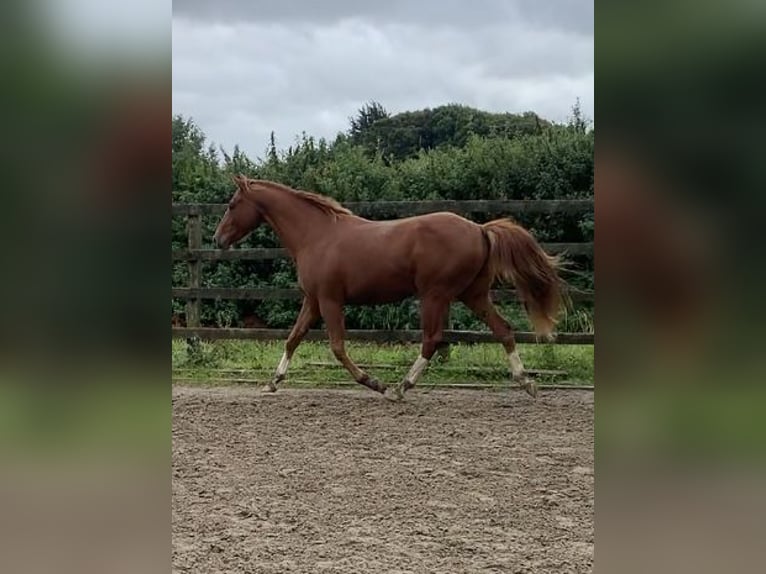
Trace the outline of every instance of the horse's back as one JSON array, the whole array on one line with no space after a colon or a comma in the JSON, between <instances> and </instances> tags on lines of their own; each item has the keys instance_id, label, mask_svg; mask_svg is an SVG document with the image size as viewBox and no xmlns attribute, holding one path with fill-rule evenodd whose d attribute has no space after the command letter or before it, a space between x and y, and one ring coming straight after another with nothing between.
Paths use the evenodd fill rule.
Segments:
<instances>
[{"instance_id":1,"label":"horse's back","mask_svg":"<svg viewBox=\"0 0 766 574\"><path fill-rule=\"evenodd\" d=\"M400 300L408 296L434 291L456 294L464 289L480 271L485 261L483 236L480 226L453 213L443 212L390 221L376 222L358 219L349 222L323 245L317 247L317 257L322 263L312 266L321 277L316 277L327 289L340 290L347 301L361 303L380 303Z\"/></svg>"},{"instance_id":2,"label":"horse's back","mask_svg":"<svg viewBox=\"0 0 766 574\"><path fill-rule=\"evenodd\" d=\"M481 229L479 225L451 212L439 212L402 219L378 222L367 221L351 230L343 243L346 251L357 251L366 259L373 255L385 258L406 258L444 255L459 256L462 251L470 252L481 246L482 238Z\"/></svg>"}]
</instances>

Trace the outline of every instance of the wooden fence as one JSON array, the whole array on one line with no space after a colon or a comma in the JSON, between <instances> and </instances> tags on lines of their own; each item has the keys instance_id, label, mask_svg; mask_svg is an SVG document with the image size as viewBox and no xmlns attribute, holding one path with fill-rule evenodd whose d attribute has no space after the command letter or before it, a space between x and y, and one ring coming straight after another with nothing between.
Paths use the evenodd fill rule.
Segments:
<instances>
[{"instance_id":1,"label":"wooden fence","mask_svg":"<svg viewBox=\"0 0 766 574\"><path fill-rule=\"evenodd\" d=\"M265 260L287 257L286 250L279 248L232 249L226 251L202 248L202 216L224 214L227 204L173 204L172 215L187 217L187 248L172 250L172 261L187 261L189 281L188 287L172 288L172 297L186 300L186 327L172 327L172 337L212 339L284 340L290 329L209 328L200 326L200 306L202 300L249 300L298 299L302 297L299 289L273 288L247 288L201 287L202 261ZM573 199L569 200L524 200L418 201L349 202L344 205L359 215L375 219L409 216L440 211L449 211L463 215L481 214L496 217L524 214L584 213L593 212L594 204L593 199ZM349 330L346 337L351 340L385 342L420 342L421 332L412 330ZM476 343L493 341L489 332L460 331L446 330L443 337L446 343ZM543 248L552 253L566 252L571 255L593 255L593 243L543 243ZM593 344L595 335L579 333L558 333L552 342L572 344ZM501 289L492 291L494 301L516 301L515 290ZM516 334L517 342L528 343L542 342L532 333L520 332ZM572 301L594 301L594 292L572 292ZM312 330L307 335L306 340L326 340L326 331Z\"/></svg>"}]
</instances>

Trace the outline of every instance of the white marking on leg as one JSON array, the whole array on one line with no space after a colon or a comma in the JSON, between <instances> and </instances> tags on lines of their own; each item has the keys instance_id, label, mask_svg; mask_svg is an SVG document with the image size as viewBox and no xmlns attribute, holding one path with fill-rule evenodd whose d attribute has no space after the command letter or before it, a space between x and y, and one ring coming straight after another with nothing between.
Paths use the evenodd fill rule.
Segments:
<instances>
[{"instance_id":1,"label":"white marking on leg","mask_svg":"<svg viewBox=\"0 0 766 574\"><path fill-rule=\"evenodd\" d=\"M518 351L514 350L513 352L509 354L509 360L512 376L514 379L518 379L523 375L524 369L522 362L519 356Z\"/></svg>"},{"instance_id":2,"label":"white marking on leg","mask_svg":"<svg viewBox=\"0 0 766 574\"><path fill-rule=\"evenodd\" d=\"M284 352L276 371L276 377L284 377L287 371L290 361L287 355L287 352Z\"/></svg>"},{"instance_id":3,"label":"white marking on leg","mask_svg":"<svg viewBox=\"0 0 766 574\"><path fill-rule=\"evenodd\" d=\"M422 374L429 362L428 360L421 355L416 360L407 375L406 380L410 382L413 386Z\"/></svg>"}]
</instances>

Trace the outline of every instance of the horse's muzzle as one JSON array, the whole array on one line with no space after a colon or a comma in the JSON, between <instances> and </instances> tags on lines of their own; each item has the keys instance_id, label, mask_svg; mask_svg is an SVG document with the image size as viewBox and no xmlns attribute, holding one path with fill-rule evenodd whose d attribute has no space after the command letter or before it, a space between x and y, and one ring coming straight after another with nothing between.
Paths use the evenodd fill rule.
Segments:
<instances>
[{"instance_id":1,"label":"horse's muzzle","mask_svg":"<svg viewBox=\"0 0 766 574\"><path fill-rule=\"evenodd\" d=\"M213 237L214 242L219 249L228 249L229 245L222 236L221 236L217 234Z\"/></svg>"}]
</instances>

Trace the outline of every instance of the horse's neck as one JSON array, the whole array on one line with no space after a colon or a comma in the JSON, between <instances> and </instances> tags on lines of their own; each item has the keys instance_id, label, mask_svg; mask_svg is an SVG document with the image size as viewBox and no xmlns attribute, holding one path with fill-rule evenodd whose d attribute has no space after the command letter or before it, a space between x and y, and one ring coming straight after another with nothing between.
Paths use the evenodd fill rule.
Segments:
<instances>
[{"instance_id":1,"label":"horse's neck","mask_svg":"<svg viewBox=\"0 0 766 574\"><path fill-rule=\"evenodd\" d=\"M286 248L293 258L304 248L313 244L320 237L326 234L325 229L331 220L330 216L298 197L292 196L289 192L271 189L259 193L259 204L266 220L278 236L282 244Z\"/></svg>"}]
</instances>

